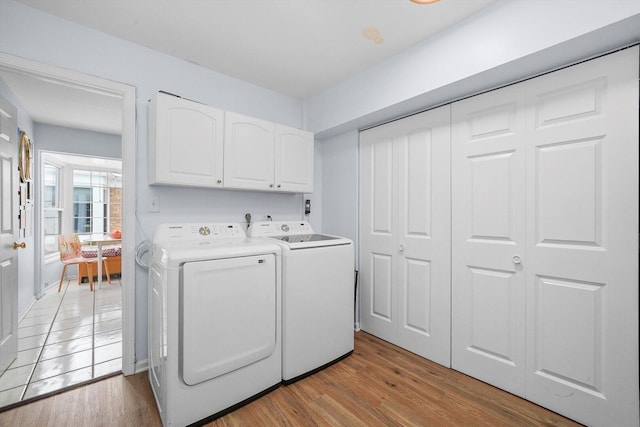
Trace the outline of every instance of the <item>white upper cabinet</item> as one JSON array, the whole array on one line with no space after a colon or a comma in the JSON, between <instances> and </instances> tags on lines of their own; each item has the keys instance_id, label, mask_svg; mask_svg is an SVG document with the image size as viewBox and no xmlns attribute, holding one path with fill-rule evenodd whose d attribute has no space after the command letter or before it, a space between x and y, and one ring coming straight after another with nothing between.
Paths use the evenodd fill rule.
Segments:
<instances>
[{"instance_id":1,"label":"white upper cabinet","mask_svg":"<svg viewBox=\"0 0 640 427\"><path fill-rule=\"evenodd\" d=\"M311 193L313 190L313 173L314 135L309 132L280 125L276 125L275 134L275 181L276 191Z\"/></svg>"},{"instance_id":2,"label":"white upper cabinet","mask_svg":"<svg viewBox=\"0 0 640 427\"><path fill-rule=\"evenodd\" d=\"M314 137L313 133L214 108L159 91L150 101L148 124L149 141L148 146L148 171L150 184L216 188L222 188L299 193L309 193L313 191L313 171Z\"/></svg>"},{"instance_id":3,"label":"white upper cabinet","mask_svg":"<svg viewBox=\"0 0 640 427\"><path fill-rule=\"evenodd\" d=\"M260 190L274 190L274 172L275 124L270 122L230 112L226 112L225 119L224 167L225 187L234 188Z\"/></svg>"},{"instance_id":4,"label":"white upper cabinet","mask_svg":"<svg viewBox=\"0 0 640 427\"><path fill-rule=\"evenodd\" d=\"M225 187L229 188L289 192L313 192L313 146L314 142L312 133L227 111L225 118L224 172Z\"/></svg>"},{"instance_id":5,"label":"white upper cabinet","mask_svg":"<svg viewBox=\"0 0 640 427\"><path fill-rule=\"evenodd\" d=\"M148 172L149 184L157 184L202 187L219 188L223 187L223 141L224 111L175 96L159 92L150 101L148 123Z\"/></svg>"}]
</instances>

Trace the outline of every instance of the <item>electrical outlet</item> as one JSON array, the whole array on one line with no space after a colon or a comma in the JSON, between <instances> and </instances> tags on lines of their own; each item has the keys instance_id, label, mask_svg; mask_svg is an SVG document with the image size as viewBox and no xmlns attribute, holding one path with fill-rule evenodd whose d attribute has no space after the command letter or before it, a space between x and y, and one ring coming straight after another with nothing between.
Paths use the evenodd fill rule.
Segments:
<instances>
[{"instance_id":1,"label":"electrical outlet","mask_svg":"<svg viewBox=\"0 0 640 427\"><path fill-rule=\"evenodd\" d=\"M149 207L149 212L160 212L160 200L158 196L153 196L151 199Z\"/></svg>"}]
</instances>

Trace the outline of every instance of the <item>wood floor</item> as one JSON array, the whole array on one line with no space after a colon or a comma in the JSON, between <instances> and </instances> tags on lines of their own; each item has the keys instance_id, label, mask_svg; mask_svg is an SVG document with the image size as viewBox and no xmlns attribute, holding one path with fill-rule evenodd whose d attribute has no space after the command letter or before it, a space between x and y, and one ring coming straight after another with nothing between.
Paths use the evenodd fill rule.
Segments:
<instances>
[{"instance_id":1,"label":"wood floor","mask_svg":"<svg viewBox=\"0 0 640 427\"><path fill-rule=\"evenodd\" d=\"M283 386L261 398L208 424L208 426L497 426L578 426L574 422L524 400L452 370L445 368L362 332L357 332L355 350L352 355L322 371L288 386ZM120 375L0 413L0 426L161 426L146 372L128 377Z\"/></svg>"}]
</instances>

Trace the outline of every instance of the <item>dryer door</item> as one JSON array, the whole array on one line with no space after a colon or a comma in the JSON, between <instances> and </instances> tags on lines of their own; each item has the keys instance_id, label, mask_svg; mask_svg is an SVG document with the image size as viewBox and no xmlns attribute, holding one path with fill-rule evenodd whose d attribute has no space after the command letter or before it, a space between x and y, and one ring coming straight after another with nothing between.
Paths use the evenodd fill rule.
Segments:
<instances>
[{"instance_id":1,"label":"dryer door","mask_svg":"<svg viewBox=\"0 0 640 427\"><path fill-rule=\"evenodd\" d=\"M225 374L270 356L273 352L276 344L277 298L275 254L184 263L181 285L182 302L181 317L182 344L180 362L183 380L188 385L193 385Z\"/></svg>"}]
</instances>

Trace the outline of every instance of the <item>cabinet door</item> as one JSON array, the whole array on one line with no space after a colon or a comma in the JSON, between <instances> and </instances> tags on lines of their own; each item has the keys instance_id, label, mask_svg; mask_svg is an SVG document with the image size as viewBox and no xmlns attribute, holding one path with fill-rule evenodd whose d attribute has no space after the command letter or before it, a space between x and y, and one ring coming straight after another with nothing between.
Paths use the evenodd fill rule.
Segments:
<instances>
[{"instance_id":1,"label":"cabinet door","mask_svg":"<svg viewBox=\"0 0 640 427\"><path fill-rule=\"evenodd\" d=\"M150 102L148 124L148 171L150 184L181 185L205 187L223 187L223 139L224 111L164 93L157 93Z\"/></svg>"},{"instance_id":2,"label":"cabinet door","mask_svg":"<svg viewBox=\"0 0 640 427\"><path fill-rule=\"evenodd\" d=\"M309 193L313 192L313 168L314 146L314 137L312 133L280 125L276 125L275 156L275 183L277 191Z\"/></svg>"},{"instance_id":3,"label":"cabinet door","mask_svg":"<svg viewBox=\"0 0 640 427\"><path fill-rule=\"evenodd\" d=\"M525 205L524 84L519 84L457 102L452 105L452 368L518 395L524 395L525 357L525 279L519 259L524 259L525 241Z\"/></svg>"},{"instance_id":4,"label":"cabinet door","mask_svg":"<svg viewBox=\"0 0 640 427\"><path fill-rule=\"evenodd\" d=\"M523 262L527 278L527 399L589 425L598 426L638 425L639 398L638 305L638 46L531 80L527 86L527 99L530 106L527 124L529 135L527 143L527 235L528 257Z\"/></svg>"},{"instance_id":5,"label":"cabinet door","mask_svg":"<svg viewBox=\"0 0 640 427\"><path fill-rule=\"evenodd\" d=\"M275 127L273 123L226 111L225 119L224 166L224 179L225 187L234 188L260 190L274 190L274 160L275 138Z\"/></svg>"},{"instance_id":6,"label":"cabinet door","mask_svg":"<svg viewBox=\"0 0 640 427\"><path fill-rule=\"evenodd\" d=\"M398 204L397 250L398 254L398 343L401 347L446 366L450 366L450 150L450 107L446 106L399 120L399 138L395 144L398 148Z\"/></svg>"}]
</instances>

